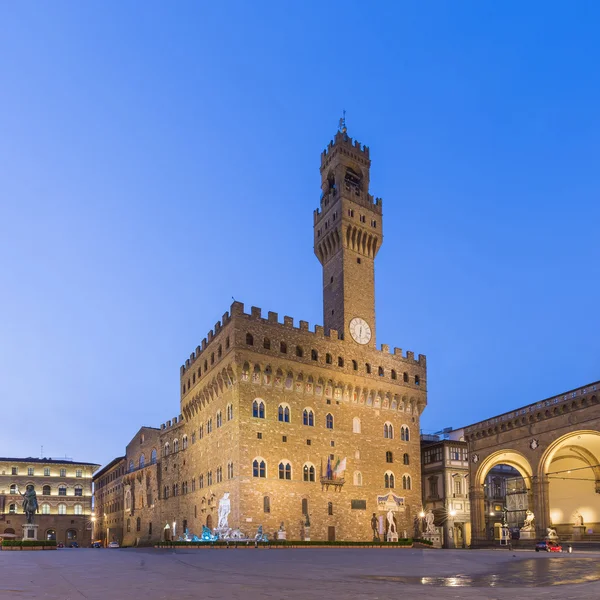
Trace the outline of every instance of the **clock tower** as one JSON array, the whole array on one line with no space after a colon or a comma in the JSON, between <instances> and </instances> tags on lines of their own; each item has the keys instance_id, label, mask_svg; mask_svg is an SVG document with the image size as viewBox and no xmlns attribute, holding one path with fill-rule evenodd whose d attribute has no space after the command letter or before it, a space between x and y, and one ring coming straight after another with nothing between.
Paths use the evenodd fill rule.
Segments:
<instances>
[{"instance_id":1,"label":"clock tower","mask_svg":"<svg viewBox=\"0 0 600 600\"><path fill-rule=\"evenodd\" d=\"M340 128L321 156L321 195L320 208L314 211L314 251L323 268L323 314L325 330L336 329L340 336L362 345L375 346L375 316L374 261L383 239L382 226L382 200L369 195L369 174L370 166L369 149L348 136L344 119L340 119Z\"/></svg>"}]
</instances>

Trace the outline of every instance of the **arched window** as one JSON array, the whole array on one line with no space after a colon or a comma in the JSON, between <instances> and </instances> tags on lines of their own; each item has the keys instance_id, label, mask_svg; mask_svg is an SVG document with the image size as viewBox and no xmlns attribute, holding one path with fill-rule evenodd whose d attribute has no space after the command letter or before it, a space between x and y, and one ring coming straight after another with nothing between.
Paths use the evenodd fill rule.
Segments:
<instances>
[{"instance_id":1,"label":"arched window","mask_svg":"<svg viewBox=\"0 0 600 600\"><path fill-rule=\"evenodd\" d=\"M344 367L344 361L343 357L338 357L338 367Z\"/></svg>"},{"instance_id":2,"label":"arched window","mask_svg":"<svg viewBox=\"0 0 600 600\"><path fill-rule=\"evenodd\" d=\"M77 515L82 515L83 513L83 508L81 504L75 504L74 507L74 514Z\"/></svg>"},{"instance_id":3,"label":"arched window","mask_svg":"<svg viewBox=\"0 0 600 600\"><path fill-rule=\"evenodd\" d=\"M296 356L301 357L303 357L303 351L302 347L298 346L296 346Z\"/></svg>"},{"instance_id":4,"label":"arched window","mask_svg":"<svg viewBox=\"0 0 600 600\"><path fill-rule=\"evenodd\" d=\"M154 448L151 453L151 464L156 464L157 456L157 452L155 448Z\"/></svg>"},{"instance_id":5,"label":"arched window","mask_svg":"<svg viewBox=\"0 0 600 600\"><path fill-rule=\"evenodd\" d=\"M266 513L270 513L270 499L268 496L264 496L266 497L263 497L263 512Z\"/></svg>"},{"instance_id":6,"label":"arched window","mask_svg":"<svg viewBox=\"0 0 600 600\"><path fill-rule=\"evenodd\" d=\"M41 509L42 507L42 514L50 514L50 505L47 503L43 503Z\"/></svg>"},{"instance_id":7,"label":"arched window","mask_svg":"<svg viewBox=\"0 0 600 600\"><path fill-rule=\"evenodd\" d=\"M253 477L266 478L266 462L261 457L254 459L253 464Z\"/></svg>"},{"instance_id":8,"label":"arched window","mask_svg":"<svg viewBox=\"0 0 600 600\"><path fill-rule=\"evenodd\" d=\"M312 349L311 352L311 358L313 361L317 361L318 359L318 352L314 349Z\"/></svg>"},{"instance_id":9,"label":"arched window","mask_svg":"<svg viewBox=\"0 0 600 600\"><path fill-rule=\"evenodd\" d=\"M303 410L303 424L309 426L314 426L314 414L312 410L313 409L307 408Z\"/></svg>"},{"instance_id":10,"label":"arched window","mask_svg":"<svg viewBox=\"0 0 600 600\"><path fill-rule=\"evenodd\" d=\"M278 408L278 419L279 421L289 423L290 421L290 409L288 405L286 404L280 404Z\"/></svg>"},{"instance_id":11,"label":"arched window","mask_svg":"<svg viewBox=\"0 0 600 600\"><path fill-rule=\"evenodd\" d=\"M280 352L286 354L287 352L287 345L284 341L280 342Z\"/></svg>"},{"instance_id":12,"label":"arched window","mask_svg":"<svg viewBox=\"0 0 600 600\"><path fill-rule=\"evenodd\" d=\"M9 505L9 513L12 514L16 514L16 504L13 503Z\"/></svg>"},{"instance_id":13,"label":"arched window","mask_svg":"<svg viewBox=\"0 0 600 600\"><path fill-rule=\"evenodd\" d=\"M74 495L79 497L83 496L83 489L81 485L77 485L75 486L74 487Z\"/></svg>"},{"instance_id":14,"label":"arched window","mask_svg":"<svg viewBox=\"0 0 600 600\"><path fill-rule=\"evenodd\" d=\"M271 346L271 344L270 339L265 337L263 341L263 345L264 349L270 350Z\"/></svg>"},{"instance_id":15,"label":"arched window","mask_svg":"<svg viewBox=\"0 0 600 600\"><path fill-rule=\"evenodd\" d=\"M408 426L403 425L401 428L401 440L404 441L410 441L410 434Z\"/></svg>"},{"instance_id":16,"label":"arched window","mask_svg":"<svg viewBox=\"0 0 600 600\"><path fill-rule=\"evenodd\" d=\"M353 420L353 433L361 433L361 421L359 417L354 417Z\"/></svg>"},{"instance_id":17,"label":"arched window","mask_svg":"<svg viewBox=\"0 0 600 600\"><path fill-rule=\"evenodd\" d=\"M142 453L139 459L139 467L140 469L145 467L145 455Z\"/></svg>"},{"instance_id":18,"label":"arched window","mask_svg":"<svg viewBox=\"0 0 600 600\"><path fill-rule=\"evenodd\" d=\"M408 453L404 453L403 456L403 464L405 465L409 465L410 463L409 455Z\"/></svg>"},{"instance_id":19,"label":"arched window","mask_svg":"<svg viewBox=\"0 0 600 600\"><path fill-rule=\"evenodd\" d=\"M138 516L136 520L136 531L139 532L141 531L141 518Z\"/></svg>"},{"instance_id":20,"label":"arched window","mask_svg":"<svg viewBox=\"0 0 600 600\"><path fill-rule=\"evenodd\" d=\"M411 490L412 485L411 484L411 479L410 475L404 475L403 478L403 489L407 490Z\"/></svg>"},{"instance_id":21,"label":"arched window","mask_svg":"<svg viewBox=\"0 0 600 600\"><path fill-rule=\"evenodd\" d=\"M182 448L183 450L187 449L188 445L188 436L186 435L185 434L182 438Z\"/></svg>"},{"instance_id":22,"label":"arched window","mask_svg":"<svg viewBox=\"0 0 600 600\"><path fill-rule=\"evenodd\" d=\"M327 353L326 354L326 364L332 364L332 358L331 354Z\"/></svg>"},{"instance_id":23,"label":"arched window","mask_svg":"<svg viewBox=\"0 0 600 600\"><path fill-rule=\"evenodd\" d=\"M178 439L175 439L173 442L173 452L176 453L179 451L179 443Z\"/></svg>"},{"instance_id":24,"label":"arched window","mask_svg":"<svg viewBox=\"0 0 600 600\"><path fill-rule=\"evenodd\" d=\"M203 439L204 433L204 426L202 423L199 427L198 433L198 437L199 439Z\"/></svg>"},{"instance_id":25,"label":"arched window","mask_svg":"<svg viewBox=\"0 0 600 600\"><path fill-rule=\"evenodd\" d=\"M11 484L9 493L14 495L17 494L17 485L15 484Z\"/></svg>"},{"instance_id":26,"label":"arched window","mask_svg":"<svg viewBox=\"0 0 600 600\"><path fill-rule=\"evenodd\" d=\"M260 418L264 419L265 417L265 405L263 401L259 399L255 399L253 403L253 417L256 418Z\"/></svg>"},{"instance_id":27,"label":"arched window","mask_svg":"<svg viewBox=\"0 0 600 600\"><path fill-rule=\"evenodd\" d=\"M371 365L368 363L365 364L366 372L367 374L371 374Z\"/></svg>"},{"instance_id":28,"label":"arched window","mask_svg":"<svg viewBox=\"0 0 600 600\"><path fill-rule=\"evenodd\" d=\"M61 515L66 515L67 513L66 504L61 503L61 504L58 505L58 514Z\"/></svg>"},{"instance_id":29,"label":"arched window","mask_svg":"<svg viewBox=\"0 0 600 600\"><path fill-rule=\"evenodd\" d=\"M355 486L362 486L362 473L359 471L355 471L353 477L353 482Z\"/></svg>"},{"instance_id":30,"label":"arched window","mask_svg":"<svg viewBox=\"0 0 600 600\"><path fill-rule=\"evenodd\" d=\"M284 460L279 463L279 479L291 480L291 464L287 461Z\"/></svg>"},{"instance_id":31,"label":"arched window","mask_svg":"<svg viewBox=\"0 0 600 600\"><path fill-rule=\"evenodd\" d=\"M403 380L404 382L408 382L409 381L409 377L407 372L404 372L403 375Z\"/></svg>"},{"instance_id":32,"label":"arched window","mask_svg":"<svg viewBox=\"0 0 600 600\"><path fill-rule=\"evenodd\" d=\"M384 438L389 439L393 439L394 435L393 434L393 426L391 423L387 422L385 423L384 424Z\"/></svg>"},{"instance_id":33,"label":"arched window","mask_svg":"<svg viewBox=\"0 0 600 600\"><path fill-rule=\"evenodd\" d=\"M391 378L392 380L396 380L397 379L397 375L396 371L392 369L391 372Z\"/></svg>"},{"instance_id":34,"label":"arched window","mask_svg":"<svg viewBox=\"0 0 600 600\"><path fill-rule=\"evenodd\" d=\"M127 510L127 511L131 510L131 492L129 491L127 491L125 495L125 510Z\"/></svg>"},{"instance_id":35,"label":"arched window","mask_svg":"<svg viewBox=\"0 0 600 600\"><path fill-rule=\"evenodd\" d=\"M166 442L164 446L164 456L168 456L170 452L170 447L169 442Z\"/></svg>"},{"instance_id":36,"label":"arched window","mask_svg":"<svg viewBox=\"0 0 600 600\"><path fill-rule=\"evenodd\" d=\"M310 463L306 463L303 467L303 480L306 482L314 482L315 480L315 466Z\"/></svg>"},{"instance_id":37,"label":"arched window","mask_svg":"<svg viewBox=\"0 0 600 600\"><path fill-rule=\"evenodd\" d=\"M385 471L387 472L384 475L384 487L386 488L393 489L395 486L395 478L393 472L389 471Z\"/></svg>"},{"instance_id":38,"label":"arched window","mask_svg":"<svg viewBox=\"0 0 600 600\"><path fill-rule=\"evenodd\" d=\"M378 368L378 375L381 377L385 376L384 375L384 368L380 366Z\"/></svg>"},{"instance_id":39,"label":"arched window","mask_svg":"<svg viewBox=\"0 0 600 600\"><path fill-rule=\"evenodd\" d=\"M303 516L308 514L308 499L304 498L302 500L302 508L301 508Z\"/></svg>"},{"instance_id":40,"label":"arched window","mask_svg":"<svg viewBox=\"0 0 600 600\"><path fill-rule=\"evenodd\" d=\"M134 461L132 460L130 460L129 463L129 472L133 472L135 469L134 465Z\"/></svg>"},{"instance_id":41,"label":"arched window","mask_svg":"<svg viewBox=\"0 0 600 600\"><path fill-rule=\"evenodd\" d=\"M358 364L356 360L352 360L352 366L354 371L358 370Z\"/></svg>"},{"instance_id":42,"label":"arched window","mask_svg":"<svg viewBox=\"0 0 600 600\"><path fill-rule=\"evenodd\" d=\"M73 529L69 529L66 533L67 535L67 539L70 540L76 540L77 538L77 531Z\"/></svg>"},{"instance_id":43,"label":"arched window","mask_svg":"<svg viewBox=\"0 0 600 600\"><path fill-rule=\"evenodd\" d=\"M415 385L420 385L420 377L419 375L415 375Z\"/></svg>"},{"instance_id":44,"label":"arched window","mask_svg":"<svg viewBox=\"0 0 600 600\"><path fill-rule=\"evenodd\" d=\"M328 502L328 515L333 515L333 504L332 502Z\"/></svg>"},{"instance_id":45,"label":"arched window","mask_svg":"<svg viewBox=\"0 0 600 600\"><path fill-rule=\"evenodd\" d=\"M253 336L249 333L247 333L246 336L246 344L250 346L253 346Z\"/></svg>"},{"instance_id":46,"label":"arched window","mask_svg":"<svg viewBox=\"0 0 600 600\"><path fill-rule=\"evenodd\" d=\"M329 429L333 429L334 427L334 419L332 414L330 413L329 412L326 416L326 428Z\"/></svg>"},{"instance_id":47,"label":"arched window","mask_svg":"<svg viewBox=\"0 0 600 600\"><path fill-rule=\"evenodd\" d=\"M386 451L386 462L389 463L393 463L393 455L392 451Z\"/></svg>"},{"instance_id":48,"label":"arched window","mask_svg":"<svg viewBox=\"0 0 600 600\"><path fill-rule=\"evenodd\" d=\"M46 540L49 541L55 541L56 539L56 532L54 529L50 529L46 531Z\"/></svg>"},{"instance_id":49,"label":"arched window","mask_svg":"<svg viewBox=\"0 0 600 600\"><path fill-rule=\"evenodd\" d=\"M62 484L58 486L58 495L61 496L66 496L67 494L67 489L66 485Z\"/></svg>"},{"instance_id":50,"label":"arched window","mask_svg":"<svg viewBox=\"0 0 600 600\"><path fill-rule=\"evenodd\" d=\"M233 406L232 404L228 404L227 407L227 420L229 421L233 419Z\"/></svg>"},{"instance_id":51,"label":"arched window","mask_svg":"<svg viewBox=\"0 0 600 600\"><path fill-rule=\"evenodd\" d=\"M221 411L217 411L216 418L216 427L219 428L222 426L222 415Z\"/></svg>"},{"instance_id":52,"label":"arched window","mask_svg":"<svg viewBox=\"0 0 600 600\"><path fill-rule=\"evenodd\" d=\"M46 496L52 495L51 494L51 486L49 485L44 485L42 490L42 494Z\"/></svg>"},{"instance_id":53,"label":"arched window","mask_svg":"<svg viewBox=\"0 0 600 600\"><path fill-rule=\"evenodd\" d=\"M217 354L219 359L220 357L221 359L222 353L222 345L219 345Z\"/></svg>"}]
</instances>

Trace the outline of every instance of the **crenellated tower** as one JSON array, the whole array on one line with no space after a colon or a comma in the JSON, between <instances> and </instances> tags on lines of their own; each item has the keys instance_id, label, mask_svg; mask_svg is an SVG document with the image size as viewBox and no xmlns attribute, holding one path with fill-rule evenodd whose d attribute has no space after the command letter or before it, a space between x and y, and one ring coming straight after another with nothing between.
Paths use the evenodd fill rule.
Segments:
<instances>
[{"instance_id":1,"label":"crenellated tower","mask_svg":"<svg viewBox=\"0 0 600 600\"><path fill-rule=\"evenodd\" d=\"M374 261L383 239L382 224L382 200L369 195L370 160L368 148L348 136L343 118L337 133L321 156L321 184L322 190L320 208L314 211L314 251L323 267L323 314L325 330L335 329L347 339L353 339L357 344L375 346L375 312Z\"/></svg>"}]
</instances>

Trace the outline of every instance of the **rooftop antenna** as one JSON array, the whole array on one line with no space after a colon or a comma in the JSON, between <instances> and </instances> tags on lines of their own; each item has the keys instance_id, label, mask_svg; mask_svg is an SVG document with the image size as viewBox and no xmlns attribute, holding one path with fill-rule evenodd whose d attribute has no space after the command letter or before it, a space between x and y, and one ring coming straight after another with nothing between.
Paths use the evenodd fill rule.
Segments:
<instances>
[{"instance_id":1,"label":"rooftop antenna","mask_svg":"<svg viewBox=\"0 0 600 600\"><path fill-rule=\"evenodd\" d=\"M339 129L342 133L346 133L347 131L345 116L346 115L346 111L344 108L343 112L343 116L340 118L339 123Z\"/></svg>"}]
</instances>

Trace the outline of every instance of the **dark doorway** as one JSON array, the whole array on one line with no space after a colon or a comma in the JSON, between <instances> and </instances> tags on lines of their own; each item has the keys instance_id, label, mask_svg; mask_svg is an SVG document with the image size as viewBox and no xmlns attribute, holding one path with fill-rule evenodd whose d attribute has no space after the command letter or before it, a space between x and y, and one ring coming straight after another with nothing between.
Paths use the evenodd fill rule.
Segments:
<instances>
[{"instance_id":1,"label":"dark doorway","mask_svg":"<svg viewBox=\"0 0 600 600\"><path fill-rule=\"evenodd\" d=\"M335 526L329 526L328 529L328 540L329 542L333 542L336 540L335 533Z\"/></svg>"},{"instance_id":2,"label":"dark doorway","mask_svg":"<svg viewBox=\"0 0 600 600\"><path fill-rule=\"evenodd\" d=\"M208 515L206 521L206 527L207 527L212 530L212 515Z\"/></svg>"}]
</instances>

